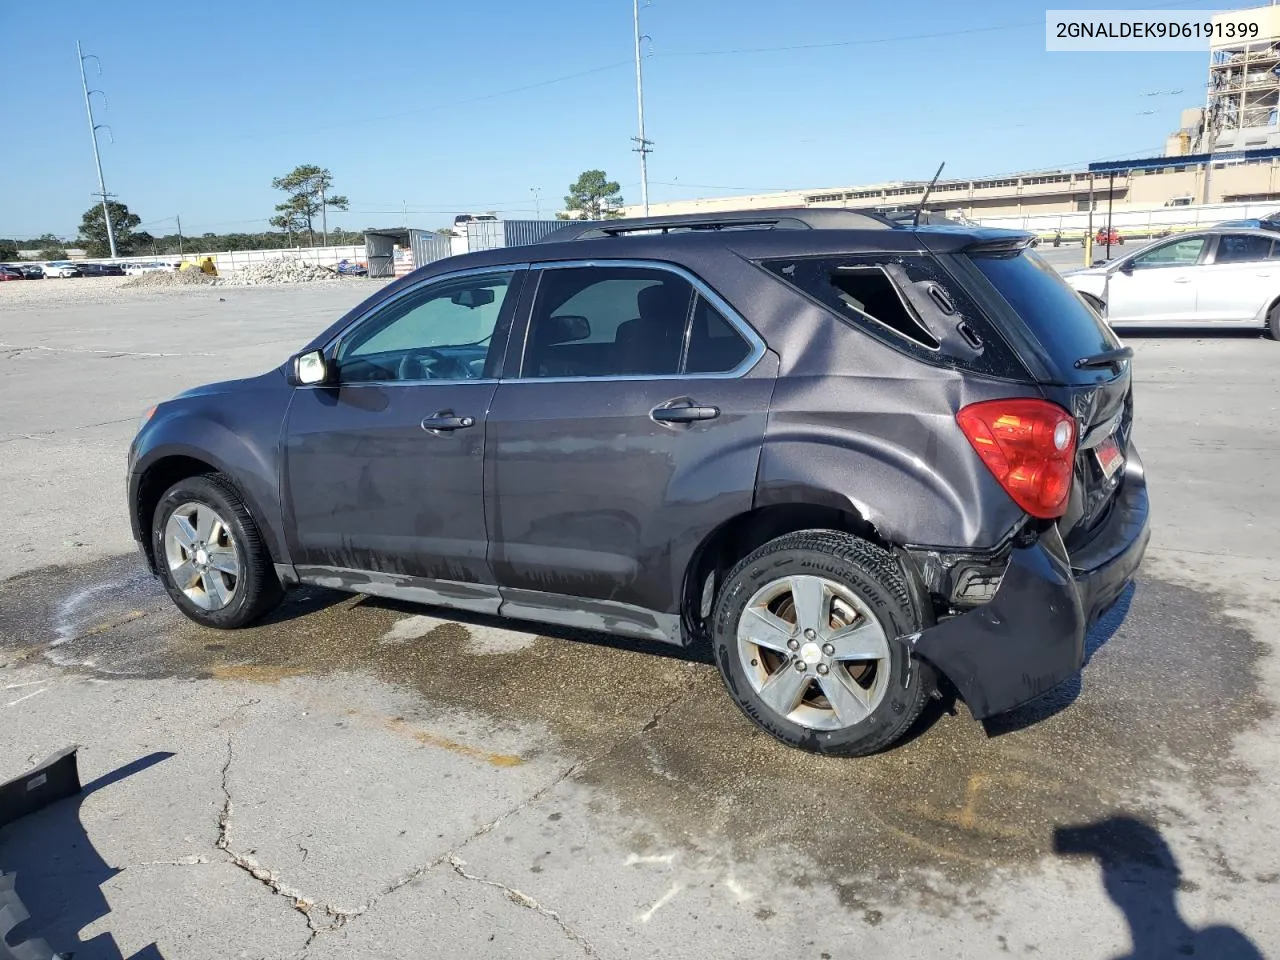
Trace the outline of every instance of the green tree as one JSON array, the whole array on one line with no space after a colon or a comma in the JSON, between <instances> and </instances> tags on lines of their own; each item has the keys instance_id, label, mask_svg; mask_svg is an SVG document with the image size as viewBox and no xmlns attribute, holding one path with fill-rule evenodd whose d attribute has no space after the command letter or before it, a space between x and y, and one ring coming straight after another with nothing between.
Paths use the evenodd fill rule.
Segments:
<instances>
[{"instance_id":1,"label":"green tree","mask_svg":"<svg viewBox=\"0 0 1280 960\"><path fill-rule=\"evenodd\" d=\"M315 246L314 221L318 215L325 222L327 209L348 210L349 200L344 196L331 194L333 179L329 170L315 165L300 165L284 177L277 177L272 180L272 187L286 193L288 198L276 206L277 215L269 221L271 225L291 234L307 230L311 246Z\"/></svg>"},{"instance_id":2,"label":"green tree","mask_svg":"<svg viewBox=\"0 0 1280 960\"><path fill-rule=\"evenodd\" d=\"M128 256L140 247L149 246L152 239L150 234L133 230L142 223L140 217L130 212L125 204L113 201L108 203L118 256ZM111 253L102 204L95 204L83 214L78 235L90 257L107 257Z\"/></svg>"},{"instance_id":3,"label":"green tree","mask_svg":"<svg viewBox=\"0 0 1280 960\"><path fill-rule=\"evenodd\" d=\"M620 218L623 200L619 183L607 180L604 170L585 170L569 188L570 193L564 197L565 212L556 216L562 219L595 220Z\"/></svg>"},{"instance_id":4,"label":"green tree","mask_svg":"<svg viewBox=\"0 0 1280 960\"><path fill-rule=\"evenodd\" d=\"M19 250L15 241L8 239L0 239L0 261L17 261L20 257Z\"/></svg>"}]
</instances>

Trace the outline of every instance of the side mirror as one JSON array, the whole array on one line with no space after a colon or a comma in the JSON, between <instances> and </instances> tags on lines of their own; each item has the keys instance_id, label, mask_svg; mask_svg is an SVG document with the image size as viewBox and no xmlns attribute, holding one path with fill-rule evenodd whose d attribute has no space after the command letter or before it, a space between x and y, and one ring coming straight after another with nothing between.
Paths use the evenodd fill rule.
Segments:
<instances>
[{"instance_id":1,"label":"side mirror","mask_svg":"<svg viewBox=\"0 0 1280 960\"><path fill-rule=\"evenodd\" d=\"M294 356L290 362L290 382L295 386L322 385L328 382L331 376L330 366L322 351L314 350Z\"/></svg>"},{"instance_id":2,"label":"side mirror","mask_svg":"<svg viewBox=\"0 0 1280 960\"><path fill-rule=\"evenodd\" d=\"M1126 261L1118 267L1119 272L1123 273L1126 275L1132 275L1134 268L1132 261Z\"/></svg>"}]
</instances>

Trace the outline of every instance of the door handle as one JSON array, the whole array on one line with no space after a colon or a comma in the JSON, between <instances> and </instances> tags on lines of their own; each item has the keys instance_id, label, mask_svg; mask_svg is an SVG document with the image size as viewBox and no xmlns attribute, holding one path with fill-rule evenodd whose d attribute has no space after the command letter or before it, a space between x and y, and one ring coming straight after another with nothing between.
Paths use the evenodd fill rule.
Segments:
<instances>
[{"instance_id":1,"label":"door handle","mask_svg":"<svg viewBox=\"0 0 1280 960\"><path fill-rule=\"evenodd\" d=\"M1172 282L1177 283L1187 283L1191 282L1191 278L1185 277L1181 277L1177 278L1174 278Z\"/></svg>"},{"instance_id":2,"label":"door handle","mask_svg":"<svg viewBox=\"0 0 1280 960\"><path fill-rule=\"evenodd\" d=\"M712 406L702 406L696 405L690 400L685 399L661 404L651 410L650 415L653 420L660 423L688 423L711 420L717 418L720 414L719 408Z\"/></svg>"},{"instance_id":3,"label":"door handle","mask_svg":"<svg viewBox=\"0 0 1280 960\"><path fill-rule=\"evenodd\" d=\"M421 428L429 432L438 431L450 431L472 427L475 423L474 418L469 416L457 416L450 410L444 410L425 418L421 422Z\"/></svg>"}]
</instances>

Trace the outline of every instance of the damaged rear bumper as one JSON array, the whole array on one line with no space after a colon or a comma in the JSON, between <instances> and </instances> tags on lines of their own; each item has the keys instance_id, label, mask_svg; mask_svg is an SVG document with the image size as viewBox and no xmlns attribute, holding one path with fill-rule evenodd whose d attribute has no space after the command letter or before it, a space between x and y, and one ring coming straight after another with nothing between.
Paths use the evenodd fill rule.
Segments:
<instances>
[{"instance_id":1,"label":"damaged rear bumper","mask_svg":"<svg viewBox=\"0 0 1280 960\"><path fill-rule=\"evenodd\" d=\"M1084 664L1086 630L1119 598L1140 566L1149 538L1149 503L1142 462L1131 448L1124 478L1107 522L1086 546L1069 555L1055 525L1042 534L1033 545L1011 549L1009 565L991 601L907 639L912 650L938 668L953 683L976 718L982 719L1011 709L1042 694L1077 673Z\"/></svg>"}]
</instances>

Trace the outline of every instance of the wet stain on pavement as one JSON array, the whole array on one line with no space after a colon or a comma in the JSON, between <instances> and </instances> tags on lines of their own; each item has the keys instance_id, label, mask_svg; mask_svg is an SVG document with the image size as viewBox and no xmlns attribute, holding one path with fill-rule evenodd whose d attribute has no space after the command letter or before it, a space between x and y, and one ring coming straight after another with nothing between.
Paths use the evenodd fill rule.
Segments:
<instances>
[{"instance_id":1,"label":"wet stain on pavement","mask_svg":"<svg viewBox=\"0 0 1280 960\"><path fill-rule=\"evenodd\" d=\"M1157 782L1173 780L1205 790L1246 782L1250 772L1231 757L1231 737L1268 716L1253 670L1263 646L1228 615L1221 597L1148 577L1129 599L1128 618L1099 624L1084 677L983 728L961 708L955 716L935 707L910 742L881 755L857 760L817 757L784 747L751 726L725 694L713 666L681 651L566 630L534 637L541 628L481 617L443 623L407 640L395 626L409 616L450 614L319 590L296 590L266 624L242 631L215 634L185 620L134 557L82 567L41 569L0 583L0 662L38 655L72 670L108 676L209 678L269 683L304 675L359 672L414 689L436 710L458 708L490 718L495 730L513 724L547 730L554 747L584 762L575 776L651 827L631 840L637 856L661 853L675 843L704 856L769 857L791 864L795 883L833 885L848 908L870 917L872 904L906 897L937 911L985 912L982 890L995 869L1032 865L1052 853L1055 826L1102 819L1120 810L1158 815ZM526 758L486 752L483 743L461 744L398 718L381 719L390 731L500 767ZM529 636L501 647L511 652L476 655L469 633L524 628Z\"/></svg>"}]
</instances>

